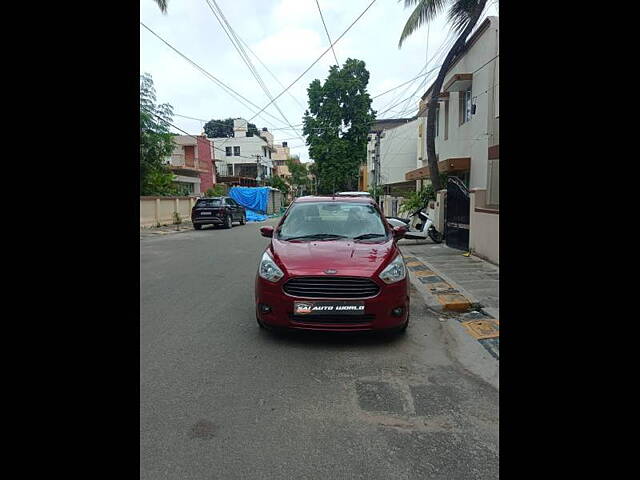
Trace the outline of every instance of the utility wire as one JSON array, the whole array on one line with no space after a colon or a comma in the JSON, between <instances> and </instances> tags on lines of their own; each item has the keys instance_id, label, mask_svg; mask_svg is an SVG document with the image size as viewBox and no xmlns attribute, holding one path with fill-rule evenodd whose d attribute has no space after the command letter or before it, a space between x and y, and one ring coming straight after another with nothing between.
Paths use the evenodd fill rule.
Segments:
<instances>
[{"instance_id":1,"label":"utility wire","mask_svg":"<svg viewBox=\"0 0 640 480\"><path fill-rule=\"evenodd\" d=\"M172 123L168 121L159 115L155 113L143 108L145 112L156 117L165 123L169 125L188 136L193 138L197 141L204 141L202 138L192 135L178 127ZM220 149L222 148L216 147L214 143L212 148L226 153L226 150ZM242 155L238 155L237 157L247 158L253 160L253 157ZM210 140L204 138L210 145L213 143L208 141Z\"/></svg>"},{"instance_id":2,"label":"utility wire","mask_svg":"<svg viewBox=\"0 0 640 480\"><path fill-rule=\"evenodd\" d=\"M272 95L241 44L239 38L224 15L216 0L212 0L215 10L214 9L209 0L205 0L224 31L234 47L262 89L269 99L273 100ZM285 122L291 129L295 131L291 124L277 104L274 101L273 103ZM303 141L302 137L299 138Z\"/></svg>"},{"instance_id":3,"label":"utility wire","mask_svg":"<svg viewBox=\"0 0 640 480\"><path fill-rule=\"evenodd\" d=\"M172 115L176 116L189 119L207 123L213 123L222 125L226 125L225 123L220 121L208 120L184 115L175 113ZM283 127L281 128L273 128L268 131L288 130L291 128L287 127ZM302 126L303 124L302 123L293 125L294 127L297 126ZM297 137L291 137L294 138L299 138Z\"/></svg>"},{"instance_id":4,"label":"utility wire","mask_svg":"<svg viewBox=\"0 0 640 480\"><path fill-rule=\"evenodd\" d=\"M249 46L242 38L238 38L241 42L249 51L260 63L267 71L271 76L280 86L283 90L285 87L270 69L264 64L260 58ZM288 94L304 111L307 107L304 106L291 92L287 91ZM301 125L303 124L298 124Z\"/></svg>"},{"instance_id":5,"label":"utility wire","mask_svg":"<svg viewBox=\"0 0 640 480\"><path fill-rule=\"evenodd\" d=\"M159 35L148 27L142 22L139 23L141 25L164 43L213 82L220 86L223 90L248 109L253 112L254 110L247 106L242 100L243 100L256 108L260 108L254 103L249 100L218 79L202 67L178 50L165 40ZM281 121L263 109L252 117L251 120L263 112L270 117L274 118L276 121L281 122ZM241 99L235 98L234 95ZM269 123L273 122L266 122Z\"/></svg>"},{"instance_id":6,"label":"utility wire","mask_svg":"<svg viewBox=\"0 0 640 480\"><path fill-rule=\"evenodd\" d=\"M328 39L331 46L331 49L333 53L335 61L336 61L336 65L339 66L339 62L336 55L326 24L318 0L316 0L316 2L320 15L326 34Z\"/></svg>"},{"instance_id":7,"label":"utility wire","mask_svg":"<svg viewBox=\"0 0 640 480\"><path fill-rule=\"evenodd\" d=\"M334 45L348 32L375 2L377 0L372 0L371 2L365 9L354 21L331 45L328 49L327 49L301 74L287 87L279 94L272 101L266 105L256 114L249 120L251 120L261 113L270 105L281 96L303 77Z\"/></svg>"}]
</instances>

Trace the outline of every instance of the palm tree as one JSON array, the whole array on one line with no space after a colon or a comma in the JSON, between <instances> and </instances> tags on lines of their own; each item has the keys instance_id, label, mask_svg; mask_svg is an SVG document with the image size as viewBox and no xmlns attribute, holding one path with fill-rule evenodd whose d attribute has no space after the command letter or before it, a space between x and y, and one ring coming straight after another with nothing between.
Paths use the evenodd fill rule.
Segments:
<instances>
[{"instance_id":1,"label":"palm tree","mask_svg":"<svg viewBox=\"0 0 640 480\"><path fill-rule=\"evenodd\" d=\"M467 38L477 23L486 5L486 0L405 0L405 8L417 5L406 23L401 35L398 45L400 49L404 40L424 24L435 19L438 15L448 7L448 14L449 20L455 32L460 33L458 38L448 53L431 88L430 98L427 104L427 130L426 134L427 152L427 157L431 181L435 192L442 189L435 150L435 135L436 109L441 88L446 74L465 44Z\"/></svg>"},{"instance_id":2,"label":"palm tree","mask_svg":"<svg viewBox=\"0 0 640 480\"><path fill-rule=\"evenodd\" d=\"M163 14L166 14L167 10L167 8L168 0L155 0L155 1Z\"/></svg>"}]
</instances>

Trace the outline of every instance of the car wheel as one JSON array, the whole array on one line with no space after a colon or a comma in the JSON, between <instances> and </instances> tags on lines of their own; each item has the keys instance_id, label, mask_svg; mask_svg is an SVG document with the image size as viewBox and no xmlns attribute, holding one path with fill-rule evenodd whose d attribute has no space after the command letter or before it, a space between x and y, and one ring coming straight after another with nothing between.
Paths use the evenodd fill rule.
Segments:
<instances>
[{"instance_id":1,"label":"car wheel","mask_svg":"<svg viewBox=\"0 0 640 480\"><path fill-rule=\"evenodd\" d=\"M202 225L200 224L195 224L193 225L195 230L200 230L202 227Z\"/></svg>"},{"instance_id":2,"label":"car wheel","mask_svg":"<svg viewBox=\"0 0 640 480\"><path fill-rule=\"evenodd\" d=\"M226 219L225 220L225 225L224 225L226 229L231 229L233 226L233 221L231 215L227 215Z\"/></svg>"},{"instance_id":3,"label":"car wheel","mask_svg":"<svg viewBox=\"0 0 640 480\"><path fill-rule=\"evenodd\" d=\"M406 333L409 324L409 320L407 320L403 326L399 327L399 330L398 328L397 333L401 335Z\"/></svg>"},{"instance_id":4,"label":"car wheel","mask_svg":"<svg viewBox=\"0 0 640 480\"><path fill-rule=\"evenodd\" d=\"M244 213L243 212L242 217L240 221L240 225L245 225L246 223L246 213Z\"/></svg>"}]
</instances>

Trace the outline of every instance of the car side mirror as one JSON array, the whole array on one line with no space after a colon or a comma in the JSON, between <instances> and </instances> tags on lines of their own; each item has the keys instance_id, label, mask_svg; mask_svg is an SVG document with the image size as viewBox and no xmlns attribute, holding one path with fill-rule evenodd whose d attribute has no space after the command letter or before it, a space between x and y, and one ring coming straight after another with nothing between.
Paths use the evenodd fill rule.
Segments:
<instances>
[{"instance_id":1,"label":"car side mirror","mask_svg":"<svg viewBox=\"0 0 640 480\"><path fill-rule=\"evenodd\" d=\"M260 228L261 235L264 237L269 237L269 238L273 237L274 227L270 226L265 226Z\"/></svg>"},{"instance_id":2,"label":"car side mirror","mask_svg":"<svg viewBox=\"0 0 640 480\"><path fill-rule=\"evenodd\" d=\"M396 226L394 227L393 228L393 233L394 239L398 240L404 237L407 232L407 227L401 226Z\"/></svg>"}]
</instances>

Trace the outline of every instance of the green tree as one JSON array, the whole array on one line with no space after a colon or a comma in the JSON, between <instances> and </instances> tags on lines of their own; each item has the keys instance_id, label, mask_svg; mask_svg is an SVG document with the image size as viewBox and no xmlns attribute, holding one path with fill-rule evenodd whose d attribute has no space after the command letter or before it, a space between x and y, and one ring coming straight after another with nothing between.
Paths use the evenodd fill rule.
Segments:
<instances>
[{"instance_id":1,"label":"green tree","mask_svg":"<svg viewBox=\"0 0 640 480\"><path fill-rule=\"evenodd\" d=\"M285 195L287 195L290 189L289 186L282 177L275 175L268 179L265 183L270 186L279 190Z\"/></svg>"},{"instance_id":2,"label":"green tree","mask_svg":"<svg viewBox=\"0 0 640 480\"><path fill-rule=\"evenodd\" d=\"M427 106L426 138L427 156L430 174L436 192L444 186L440 183L438 164L435 149L435 133L436 111L439 96L446 74L464 47L467 38L477 23L486 5L486 0L405 0L405 8L417 5L408 19L399 40L399 49L406 38L407 38L421 26L433 20L448 7L448 16L454 30L460 35L448 53L440 68L438 75L431 88L430 97Z\"/></svg>"},{"instance_id":3,"label":"green tree","mask_svg":"<svg viewBox=\"0 0 640 480\"><path fill-rule=\"evenodd\" d=\"M209 188L205 193L206 198L207 197L217 197L224 196L226 195L226 191L224 187L220 184L216 184L213 188Z\"/></svg>"},{"instance_id":4,"label":"green tree","mask_svg":"<svg viewBox=\"0 0 640 480\"><path fill-rule=\"evenodd\" d=\"M223 120L217 119L211 120L204 125L204 130L208 138L216 138L233 137L233 118L228 118ZM255 124L251 123L248 123L248 127L247 136L259 136L258 130Z\"/></svg>"},{"instance_id":5,"label":"green tree","mask_svg":"<svg viewBox=\"0 0 640 480\"><path fill-rule=\"evenodd\" d=\"M140 195L172 195L176 193L176 189L172 182L174 177L165 164L165 159L172 154L174 146L171 134L169 130L169 124L172 120L172 107L168 104L157 105L155 91L151 75L145 73L140 77Z\"/></svg>"},{"instance_id":6,"label":"green tree","mask_svg":"<svg viewBox=\"0 0 640 480\"><path fill-rule=\"evenodd\" d=\"M349 58L341 67L335 65L330 67L329 75L323 85L317 78L308 86L308 108L303 119L303 130L309 150L310 157L316 161L317 169L318 193L333 193L340 190L353 190L357 184L360 165L366 161L366 151L367 137L370 127L375 119L375 112L371 108L371 99L367 89L369 75L364 61Z\"/></svg>"},{"instance_id":7,"label":"green tree","mask_svg":"<svg viewBox=\"0 0 640 480\"><path fill-rule=\"evenodd\" d=\"M309 177L308 179L309 172L305 164L299 162L299 156L295 156L295 155L286 159L285 163L289 170L291 177L289 181L296 194L307 191L309 184Z\"/></svg>"},{"instance_id":8,"label":"green tree","mask_svg":"<svg viewBox=\"0 0 640 480\"><path fill-rule=\"evenodd\" d=\"M154 0L157 4L163 14L166 14L167 10L168 0Z\"/></svg>"}]
</instances>

